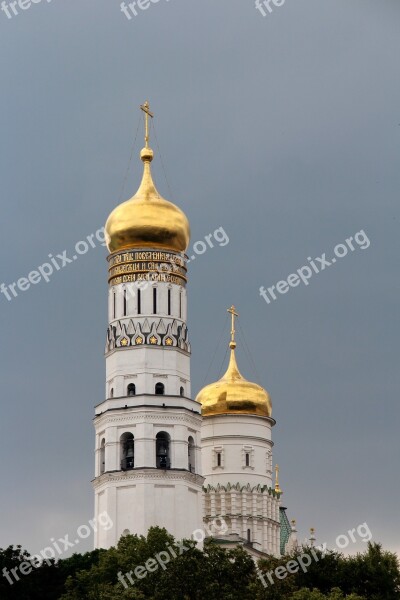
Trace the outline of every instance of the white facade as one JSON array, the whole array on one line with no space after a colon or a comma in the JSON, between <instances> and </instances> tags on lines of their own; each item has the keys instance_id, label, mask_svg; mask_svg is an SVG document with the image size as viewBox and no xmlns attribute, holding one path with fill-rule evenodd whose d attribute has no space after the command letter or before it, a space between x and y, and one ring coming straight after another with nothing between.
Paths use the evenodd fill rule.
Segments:
<instances>
[{"instance_id":1,"label":"white facade","mask_svg":"<svg viewBox=\"0 0 400 600\"><path fill-rule=\"evenodd\" d=\"M115 525L108 531L100 530L96 533L95 546L106 548L116 545L122 534L132 533L145 535L151 526L164 527L178 539L190 538L195 530L202 527L202 491L203 479L201 475L201 406L191 398L190 365L190 346L186 324L187 312L187 297L184 285L159 281L111 285L109 291L109 323L106 342L106 380L105 399L96 408L94 423L96 432L95 501L95 516L106 511Z\"/></svg>"},{"instance_id":2,"label":"white facade","mask_svg":"<svg viewBox=\"0 0 400 600\"><path fill-rule=\"evenodd\" d=\"M203 510L205 522L210 523L217 517L223 518L229 529L223 540L224 543L237 539L243 540L258 551L279 556L280 552L280 494L276 493L272 486L272 449L271 428L274 423L272 418L246 414L223 414L213 416L203 417L202 430L202 462L205 485Z\"/></svg>"},{"instance_id":3,"label":"white facade","mask_svg":"<svg viewBox=\"0 0 400 600\"><path fill-rule=\"evenodd\" d=\"M159 195L152 179L150 165L154 155L148 144L148 120L152 115L146 102L142 107L146 120L145 148L141 152L144 169L142 183L134 197L115 208L105 226L109 257L108 323L105 349L106 363L105 397L95 410L95 517L107 512L114 526L107 530L99 529L95 534L95 548L108 548L117 544L121 536L128 533L146 535L151 526L165 527L176 539L189 538L205 524L205 531L214 532L214 520L225 521L229 530L217 539L226 546L244 544L253 556L267 554L280 555L283 543L287 548L294 532L280 503L281 492L277 482L272 483L272 447L271 429L274 423L269 395L263 388L244 379L240 374L235 361L234 318L237 314L232 306L231 359L227 373L217 384L206 387L194 401L191 396L190 357L191 352L187 324L187 258L184 252L190 241L190 226L182 211ZM203 419L199 398L203 391ZM281 539L281 523L285 536ZM210 398L209 387L214 391Z\"/></svg>"}]
</instances>

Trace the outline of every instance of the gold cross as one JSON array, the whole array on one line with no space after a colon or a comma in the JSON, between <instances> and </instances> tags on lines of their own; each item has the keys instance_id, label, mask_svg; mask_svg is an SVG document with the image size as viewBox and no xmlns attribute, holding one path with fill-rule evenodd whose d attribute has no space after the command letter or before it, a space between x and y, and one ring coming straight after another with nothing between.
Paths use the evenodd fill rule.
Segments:
<instances>
[{"instance_id":1,"label":"gold cross","mask_svg":"<svg viewBox=\"0 0 400 600\"><path fill-rule=\"evenodd\" d=\"M235 317L239 317L239 315L236 311L236 309L234 305L233 304L230 308L226 310L231 314L232 319L231 324L231 343L235 344Z\"/></svg>"},{"instance_id":2,"label":"gold cross","mask_svg":"<svg viewBox=\"0 0 400 600\"><path fill-rule=\"evenodd\" d=\"M278 493L282 493L282 491L279 484L279 475L280 469L278 465L276 465L275 468L275 491Z\"/></svg>"},{"instance_id":3,"label":"gold cross","mask_svg":"<svg viewBox=\"0 0 400 600\"><path fill-rule=\"evenodd\" d=\"M145 113L145 140L146 148L150 147L149 146L148 141L149 143L149 117L153 118L154 114L150 111L150 106L148 101L147 101L142 105L140 106L141 110Z\"/></svg>"}]
</instances>

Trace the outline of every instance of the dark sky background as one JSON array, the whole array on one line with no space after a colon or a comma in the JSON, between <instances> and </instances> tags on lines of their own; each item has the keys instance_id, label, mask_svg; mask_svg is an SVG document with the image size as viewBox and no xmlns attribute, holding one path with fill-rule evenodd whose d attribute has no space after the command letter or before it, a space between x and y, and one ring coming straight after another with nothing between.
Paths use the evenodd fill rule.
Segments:
<instances>
[{"instance_id":1,"label":"dark sky background","mask_svg":"<svg viewBox=\"0 0 400 600\"><path fill-rule=\"evenodd\" d=\"M143 101L148 98L156 115L156 132L173 196L167 187L155 139L154 175L160 192L183 208L192 225L192 244L222 226L231 239L228 245L211 249L190 264L189 300L193 393L219 376L228 338L225 309L234 302L240 313L240 323L255 364L254 368L239 339L238 358L242 374L267 388L273 399L275 454L290 518L296 516L301 540L314 525L318 540L333 546L336 537L366 521L376 540L399 552L399 403L398 332L399 262L400 10L399 0L288 0L263 19L251 0L161 0L129 21L121 12L119 0L44 0L10 19L0 12L1 66L0 123L2 207L0 226L2 264L0 282L13 283L65 249L72 256L75 244L100 228L115 205L133 195L140 180L141 129L121 199L121 193ZM19 542L33 552L47 546L50 539L73 534L93 516L94 430L92 425L93 407L104 398L107 278L106 251L101 245L9 302L1 294L0 547ZM357 250L269 305L259 296L259 286L270 287L325 251L331 257L334 246L363 229L371 242L369 249ZM209 371L209 366L225 324L225 334ZM79 549L92 547L89 539Z\"/></svg>"}]
</instances>

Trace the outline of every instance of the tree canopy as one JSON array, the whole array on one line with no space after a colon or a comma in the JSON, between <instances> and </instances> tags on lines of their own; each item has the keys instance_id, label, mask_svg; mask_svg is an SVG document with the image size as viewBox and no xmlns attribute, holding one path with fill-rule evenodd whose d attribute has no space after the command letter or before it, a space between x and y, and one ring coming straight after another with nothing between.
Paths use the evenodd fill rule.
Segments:
<instances>
[{"instance_id":1,"label":"tree canopy","mask_svg":"<svg viewBox=\"0 0 400 600\"><path fill-rule=\"evenodd\" d=\"M285 598L289 600L400 600L400 570L397 555L383 550L378 543L370 543L364 552L350 557L331 551L323 553L314 548L304 548L290 556L262 558L257 565L242 547L226 550L212 541L206 542L202 551L190 540L177 541L164 529L152 527L146 536L128 535L121 538L117 546L108 550L97 550L82 555L78 554L57 562L49 560L41 565L34 563L28 553L19 546L12 546L0 551L0 599L5 600L254 600L271 600ZM314 559L304 569L296 567L300 555L312 554Z\"/></svg>"}]
</instances>

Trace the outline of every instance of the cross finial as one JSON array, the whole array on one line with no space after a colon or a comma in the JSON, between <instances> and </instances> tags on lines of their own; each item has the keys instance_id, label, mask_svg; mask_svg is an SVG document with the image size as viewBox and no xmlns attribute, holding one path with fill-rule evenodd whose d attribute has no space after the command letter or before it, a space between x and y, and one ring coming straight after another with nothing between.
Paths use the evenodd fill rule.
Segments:
<instances>
[{"instance_id":1,"label":"cross finial","mask_svg":"<svg viewBox=\"0 0 400 600\"><path fill-rule=\"evenodd\" d=\"M143 112L144 112L145 116L145 147L149 149L149 117L153 118L154 114L150 111L150 106L148 101L147 101L142 105L140 107Z\"/></svg>"},{"instance_id":2,"label":"cross finial","mask_svg":"<svg viewBox=\"0 0 400 600\"><path fill-rule=\"evenodd\" d=\"M236 347L235 336L235 317L237 317L240 315L236 312L236 308L233 304L227 311L231 314L232 321L231 322L231 337L230 348L233 349Z\"/></svg>"},{"instance_id":3,"label":"cross finial","mask_svg":"<svg viewBox=\"0 0 400 600\"><path fill-rule=\"evenodd\" d=\"M281 495L282 491L279 483L279 475L280 469L278 465L276 465L275 468L275 492L280 493Z\"/></svg>"}]
</instances>

